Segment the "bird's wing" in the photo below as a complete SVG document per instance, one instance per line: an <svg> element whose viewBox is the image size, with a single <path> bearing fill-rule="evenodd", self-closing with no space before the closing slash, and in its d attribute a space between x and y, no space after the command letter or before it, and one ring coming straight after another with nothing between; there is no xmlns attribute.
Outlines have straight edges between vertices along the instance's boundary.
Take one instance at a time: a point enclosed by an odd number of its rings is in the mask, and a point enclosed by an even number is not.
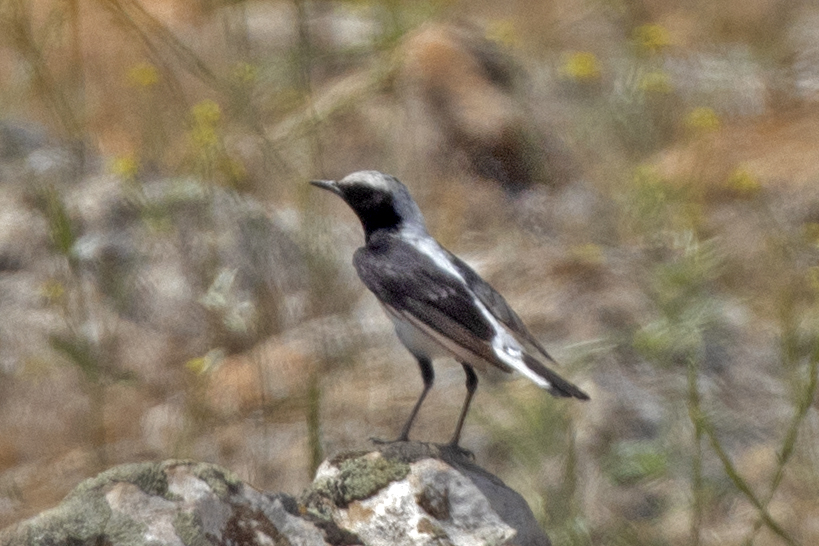
<svg viewBox="0 0 819 546"><path fill-rule="evenodd" d="M549 391L556 396L573 397L585 400L589 398L587 394L545 366L540 359L529 353L534 353L551 362L555 362L545 349L529 331L521 319L498 292L485 281L469 266L456 256L446 251L449 257L466 282L469 288L491 313L524 348L522 360L525 365L539 376L547 380L550 385Z"/></svg>
<svg viewBox="0 0 819 546"><path fill-rule="evenodd" d="M353 262L359 276L363 282L379 299L391 313L396 313L468 363L488 363L510 372L509 366L497 358L491 345L496 332L493 326L481 312L467 288L457 277L439 269L429 257L400 239L392 238L388 244L371 243L366 247L359 248L354 255Z"/></svg>
<svg viewBox="0 0 819 546"><path fill-rule="evenodd" d="M467 283L469 287L492 314L500 322L507 328L510 334L522 344L532 348L543 357L550 361L555 362L545 349L529 331L521 319L500 294L477 274L470 266L452 253L445 251Z"/></svg>
<svg viewBox="0 0 819 546"><path fill-rule="evenodd" d="M385 306L389 312L397 314L436 340L462 361L472 364L491 364L507 372L514 368L546 388L554 395L588 399L585 393L548 368L531 352L553 361L525 327L520 319L503 298L462 261L453 256L449 256L462 279L441 269L429 256L419 251L412 245L396 237L383 241L371 240L368 246L357 249L353 261L360 278ZM523 350L518 363L504 362L495 352L493 342L499 334L480 308L475 298L495 317L499 326L521 343Z"/></svg>

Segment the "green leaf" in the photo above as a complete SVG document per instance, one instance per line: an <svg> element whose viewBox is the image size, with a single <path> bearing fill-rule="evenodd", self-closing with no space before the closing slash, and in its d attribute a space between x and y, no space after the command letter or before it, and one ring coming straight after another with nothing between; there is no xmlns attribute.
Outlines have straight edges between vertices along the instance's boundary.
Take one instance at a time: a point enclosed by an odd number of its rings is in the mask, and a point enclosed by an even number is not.
<svg viewBox="0 0 819 546"><path fill-rule="evenodd" d="M75 365L82 370L88 380L95 381L99 379L99 368L97 360L94 354L93 347L89 341L73 336L54 335L49 338L49 342L53 349L65 357Z"/></svg>
<svg viewBox="0 0 819 546"><path fill-rule="evenodd" d="M49 226L52 243L57 251L65 256L69 256L71 249L76 241L76 230L72 220L62 199L58 192L52 187L45 192L46 206L45 211Z"/></svg>

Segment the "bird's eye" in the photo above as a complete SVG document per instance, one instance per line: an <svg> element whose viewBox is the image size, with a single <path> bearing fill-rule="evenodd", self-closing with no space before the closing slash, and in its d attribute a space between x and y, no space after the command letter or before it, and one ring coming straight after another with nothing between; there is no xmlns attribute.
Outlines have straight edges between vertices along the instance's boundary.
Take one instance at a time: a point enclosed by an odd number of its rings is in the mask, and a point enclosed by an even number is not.
<svg viewBox="0 0 819 546"><path fill-rule="evenodd" d="M362 209L369 210L379 208L385 204L389 199L389 197L381 192L373 191L367 188L356 188L348 192L349 198L351 203L354 203Z"/></svg>

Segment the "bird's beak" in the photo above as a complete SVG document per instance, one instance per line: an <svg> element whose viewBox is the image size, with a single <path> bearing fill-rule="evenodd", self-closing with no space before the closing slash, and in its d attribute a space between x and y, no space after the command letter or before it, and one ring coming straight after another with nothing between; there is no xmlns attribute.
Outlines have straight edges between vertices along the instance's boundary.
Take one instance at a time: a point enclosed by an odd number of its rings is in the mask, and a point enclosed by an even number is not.
<svg viewBox="0 0 819 546"><path fill-rule="evenodd" d="M328 190L335 194L339 195L340 193L339 189L335 181L329 180L311 180L310 184L323 189Z"/></svg>

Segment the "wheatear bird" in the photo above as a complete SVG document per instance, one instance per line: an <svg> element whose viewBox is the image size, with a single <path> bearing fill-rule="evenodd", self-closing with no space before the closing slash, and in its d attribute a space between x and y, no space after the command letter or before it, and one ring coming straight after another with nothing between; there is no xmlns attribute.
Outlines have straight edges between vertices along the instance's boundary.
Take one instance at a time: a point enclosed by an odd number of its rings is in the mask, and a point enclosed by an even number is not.
<svg viewBox="0 0 819 546"><path fill-rule="evenodd" d="M427 231L421 211L404 185L394 177L375 171L354 172L339 181L312 180L313 185L330 191L341 197L356 213L364 228L366 244L354 253L353 264L363 283L374 293L393 322L399 339L415 357L421 370L424 388L397 440L407 441L411 426L434 381L433 358L448 355L461 363L466 374L467 394L450 444L456 447L478 380L473 368L497 367L506 372L517 371L555 396L588 400L587 394L545 366L544 362L554 361L503 298L468 265L442 247Z"/></svg>

